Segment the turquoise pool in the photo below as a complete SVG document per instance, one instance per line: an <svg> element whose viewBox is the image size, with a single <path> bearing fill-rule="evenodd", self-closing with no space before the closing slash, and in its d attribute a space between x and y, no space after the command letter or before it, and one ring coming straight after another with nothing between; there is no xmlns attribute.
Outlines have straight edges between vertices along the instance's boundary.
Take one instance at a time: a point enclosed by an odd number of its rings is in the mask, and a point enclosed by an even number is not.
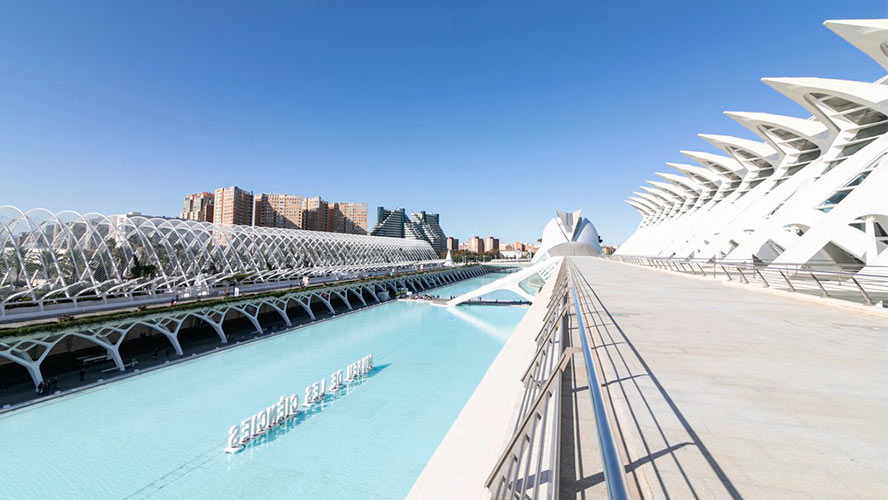
<svg viewBox="0 0 888 500"><path fill-rule="evenodd" d="M244 498L280 499L403 498L526 309L521 307L466 306L455 312L423 303L392 302L287 333L0 416L4 452L0 458L0 499ZM350 393L271 439L232 456L224 451L228 428L291 393L302 395L305 386L372 352L375 374ZM436 290L441 296L457 295L499 277L490 275Z"/></svg>

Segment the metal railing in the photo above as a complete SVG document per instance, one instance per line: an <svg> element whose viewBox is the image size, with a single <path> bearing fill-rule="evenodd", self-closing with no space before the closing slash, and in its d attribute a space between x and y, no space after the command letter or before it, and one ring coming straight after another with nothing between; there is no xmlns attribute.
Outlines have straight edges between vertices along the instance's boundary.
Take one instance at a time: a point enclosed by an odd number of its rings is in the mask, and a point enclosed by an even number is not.
<svg viewBox="0 0 888 500"><path fill-rule="evenodd" d="M601 386L593 360L588 340L589 334L586 329L583 317L584 316L577 293L576 285L571 283L571 293L577 320L577 325L582 343L582 347L592 401L600 452L602 456L603 470L608 493L608 498L614 500L622 500L629 499L622 467L612 433L608 417L608 413L601 390ZM578 272L574 267L571 272Z"/></svg>
<svg viewBox="0 0 888 500"><path fill-rule="evenodd" d="M827 262L814 261L803 264L770 264L758 261L653 257L645 256L610 256L609 259L637 265L704 277L757 285L764 287L837 299L876 306L884 306L888 301L888 266L841 265L831 261Z"/></svg>
<svg viewBox="0 0 888 500"><path fill-rule="evenodd" d="M536 338L537 351L522 377L525 388L512 436L487 480L486 485L493 499L559 499L562 387L562 375L581 351L585 357L596 425L608 495L612 499L628 499L622 468L610 428L600 383L594 369L585 326L582 320L582 310L566 258L559 270L541 330ZM570 332L572 317L576 317L576 326L582 341L582 349L568 346L566 339Z"/></svg>

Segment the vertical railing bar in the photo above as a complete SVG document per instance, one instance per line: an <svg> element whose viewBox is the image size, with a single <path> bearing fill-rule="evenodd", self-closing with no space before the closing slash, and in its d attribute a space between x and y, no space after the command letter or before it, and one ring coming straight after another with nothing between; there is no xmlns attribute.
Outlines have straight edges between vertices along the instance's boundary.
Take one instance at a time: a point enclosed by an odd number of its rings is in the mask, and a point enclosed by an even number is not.
<svg viewBox="0 0 888 500"><path fill-rule="evenodd" d="M518 476L521 469L521 465L524 457L524 452L527 441L527 433L525 433L521 440L515 463L514 472L511 476L511 483L508 492L508 498L510 499L514 498L514 493L517 487ZM535 426L535 423L529 427L533 430Z"/></svg>
<svg viewBox="0 0 888 500"><path fill-rule="evenodd" d="M552 477L550 478L551 486L549 490L549 496L550 500L555 500L559 498L559 478L560 474L559 469L560 447L560 410L558 414L553 417L553 439L551 455L550 456L552 473ZM560 409L561 402L561 390L562 384L560 380L558 383L554 384L553 396L556 407Z"/></svg>
<svg viewBox="0 0 888 500"><path fill-rule="evenodd" d="M867 305L874 305L874 303L871 298L855 277L852 276L851 279L855 284L858 288L863 296L865 301Z"/></svg>
<svg viewBox="0 0 888 500"><path fill-rule="evenodd" d="M547 395L547 399L543 407L542 418L541 423L540 442L535 473L533 499L539 499L539 488L541 480L541 473L545 440L546 425L547 421L549 403L551 399L551 397Z"/></svg>
<svg viewBox="0 0 888 500"><path fill-rule="evenodd" d="M791 291L796 292L795 288L788 277L785 274L782 270L777 270L786 282L789 287L790 287Z"/></svg>
<svg viewBox="0 0 888 500"><path fill-rule="evenodd" d="M765 288L770 286L766 279L764 277L760 269L757 268L759 267L753 267L753 268L755 271L760 277L764 283Z"/></svg>
<svg viewBox="0 0 888 500"><path fill-rule="evenodd" d="M513 450L509 450L509 466L506 473L504 477L505 481L505 486L503 491L503 495L499 498L502 500L508 497L508 493L510 489L509 479L512 475L512 471L516 461L514 458Z"/></svg>
<svg viewBox="0 0 888 500"><path fill-rule="evenodd" d="M531 429L529 442L529 446L527 452L527 458L525 465L522 481L522 486L519 498L524 499L527 489L527 483L530 466L532 461L534 440L536 436L536 430L539 423L538 421Z"/></svg>
<svg viewBox="0 0 888 500"><path fill-rule="evenodd" d="M829 297L829 296L826 290L818 279L814 274L813 271L809 271L810 276L812 277L820 289L823 297Z"/></svg>

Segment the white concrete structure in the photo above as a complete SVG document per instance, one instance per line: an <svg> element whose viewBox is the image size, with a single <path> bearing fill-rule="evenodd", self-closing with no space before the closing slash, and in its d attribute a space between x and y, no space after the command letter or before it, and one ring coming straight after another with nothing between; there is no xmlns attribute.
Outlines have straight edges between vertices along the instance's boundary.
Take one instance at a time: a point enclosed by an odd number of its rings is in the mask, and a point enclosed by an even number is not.
<svg viewBox="0 0 888 500"><path fill-rule="evenodd" d="M547 223L543 230L540 249L532 260L531 266L448 301L447 306L455 306L498 290L508 290L530 302L534 302L534 296L527 290L527 284L534 279L540 284L545 282L560 262L562 256L596 256L601 255L600 239L596 229L588 219L581 217L581 210L570 213L556 210L556 216Z"/></svg>
<svg viewBox="0 0 888 500"><path fill-rule="evenodd" d="M156 313L120 319L104 321L52 331L3 338L0 342L0 359L18 364L27 369L36 387L43 381L42 364L57 346L64 346L70 339L104 348L108 359L112 361L118 371L126 371L126 366L120 352L121 347L128 338L132 339L137 331L146 331L159 334L166 338L176 355L180 356L184 354L180 337L183 328L205 325L211 327L218 337L220 344L227 344L229 340L227 329L231 320L246 318L258 334L263 333L262 314L279 315L288 328L292 326L290 317L297 309L302 309L312 321L316 320L316 313L326 310L335 315L334 300L338 299L350 311L354 305L367 306L370 301L378 303L396 295L399 290L407 289L417 293L481 275L489 271L481 266L443 268L423 273L348 282L321 287L295 290L287 293L253 297L247 296L239 300L218 302L211 305L194 304L194 308L166 311L160 310Z"/></svg>
<svg viewBox="0 0 888 500"><path fill-rule="evenodd" d="M86 304L100 306L116 300L134 302L144 301L163 294L205 295L233 281L242 285L289 286L305 277L315 277L370 274L418 266L433 267L441 263L428 241L236 225L136 216L105 216L97 213L81 214L71 211L55 213L42 209L25 210L3 205L0 209L0 317L9 316L11 308L48 310L76 307Z"/></svg>
<svg viewBox="0 0 888 500"><path fill-rule="evenodd" d="M725 155L685 151L681 152L702 166L668 163L678 174L656 174L666 182L654 181L626 201L643 216L635 233L617 250L616 255L731 261L752 261L773 265L801 265L850 268L870 274L888 274L888 226L888 86L885 77L874 83L816 78L766 78L762 81L801 105L811 116L807 119L761 113L729 112L725 113L749 129L764 142L718 135L700 134L701 138L723 151ZM829 21L824 24L882 65L888 69L888 20L864 20L860 21Z"/></svg>
<svg viewBox="0 0 888 500"><path fill-rule="evenodd" d="M530 302L534 302L534 296L529 291L522 287L522 283L534 277L538 276L541 282L545 282L560 262L562 258L550 258L534 264L517 272L511 274L459 296L447 302L447 306L455 306L498 290L507 290L516 294L526 301Z"/></svg>
<svg viewBox="0 0 888 500"><path fill-rule="evenodd" d="M599 237L597 231L589 220L580 216L581 210L570 213L556 210L557 216L549 221L543 230L541 246L533 259L534 263L556 256L574 255L576 256L601 255L601 250Z"/></svg>

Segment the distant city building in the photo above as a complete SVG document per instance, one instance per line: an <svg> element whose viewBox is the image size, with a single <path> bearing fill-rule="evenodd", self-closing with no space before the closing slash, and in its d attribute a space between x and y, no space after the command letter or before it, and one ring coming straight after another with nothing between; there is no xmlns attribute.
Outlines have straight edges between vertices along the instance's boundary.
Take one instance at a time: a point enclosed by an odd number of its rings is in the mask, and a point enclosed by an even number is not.
<svg viewBox="0 0 888 500"><path fill-rule="evenodd" d="M235 186L223 188L216 188L214 196L214 216L213 221L218 224L253 225L253 197L252 193Z"/></svg>
<svg viewBox="0 0 888 500"><path fill-rule="evenodd" d="M457 238L449 237L447 238L447 242L446 249L449 251L454 252L459 250L460 248L459 240Z"/></svg>
<svg viewBox="0 0 888 500"><path fill-rule="evenodd" d="M606 255L612 255L616 250L617 249L613 246L609 245L602 245L602 252Z"/></svg>
<svg viewBox="0 0 888 500"><path fill-rule="evenodd" d="M306 230L319 231L328 231L329 206L328 202L319 197L313 197L304 199L304 205L302 219L302 228Z"/></svg>
<svg viewBox="0 0 888 500"><path fill-rule="evenodd" d="M479 254L484 253L485 250L484 245L484 240L476 236L474 236L469 239L468 244L467 250L474 253Z"/></svg>
<svg viewBox="0 0 888 500"><path fill-rule="evenodd" d="M526 251L525 244L519 241L515 241L512 246L514 250L521 251Z"/></svg>
<svg viewBox="0 0 888 500"><path fill-rule="evenodd" d="M184 199L181 215L181 219L203 222L214 222L214 194L207 192L201 192L186 195Z"/></svg>
<svg viewBox="0 0 888 500"><path fill-rule="evenodd" d="M309 198L296 194L252 193L235 186L224 188L217 188L214 193L198 193L187 195L183 204L182 218L224 224L252 225L259 227L267 227L353 234L367 234L368 220L366 203L342 202L331 203L318 196Z"/></svg>
<svg viewBox="0 0 888 500"><path fill-rule="evenodd" d="M486 239L485 246L485 252L495 252L493 253L499 252L499 239L492 236L490 236Z"/></svg>
<svg viewBox="0 0 888 500"><path fill-rule="evenodd" d="M377 207L377 222L371 231L371 235L378 236L401 238L405 238L404 227L406 221L405 210L401 208L390 210L383 207Z"/></svg>
<svg viewBox="0 0 888 500"><path fill-rule="evenodd" d="M437 252L444 252L447 248L447 238L440 226L439 214L434 214L423 211L416 213L412 213L409 219L406 217L405 210L400 208L392 210L378 207L377 212L377 223L371 231L370 235L424 240L430 243Z"/></svg>
<svg viewBox="0 0 888 500"><path fill-rule="evenodd" d="M327 225L328 231L333 232L352 234L367 234L368 220L367 203L337 202L328 205L328 216Z"/></svg>
<svg viewBox="0 0 888 500"><path fill-rule="evenodd" d="M429 242L436 251L441 252L446 251L446 236L440 226L439 221L439 214L433 214L422 211L418 214L413 212L410 217L409 224L405 225L405 237L409 239L421 239Z"/></svg>
<svg viewBox="0 0 888 500"><path fill-rule="evenodd" d="M302 229L303 205L303 199L302 195L286 194L272 194L262 193L254 196L254 225L261 227L272 227L294 229Z"/></svg>

